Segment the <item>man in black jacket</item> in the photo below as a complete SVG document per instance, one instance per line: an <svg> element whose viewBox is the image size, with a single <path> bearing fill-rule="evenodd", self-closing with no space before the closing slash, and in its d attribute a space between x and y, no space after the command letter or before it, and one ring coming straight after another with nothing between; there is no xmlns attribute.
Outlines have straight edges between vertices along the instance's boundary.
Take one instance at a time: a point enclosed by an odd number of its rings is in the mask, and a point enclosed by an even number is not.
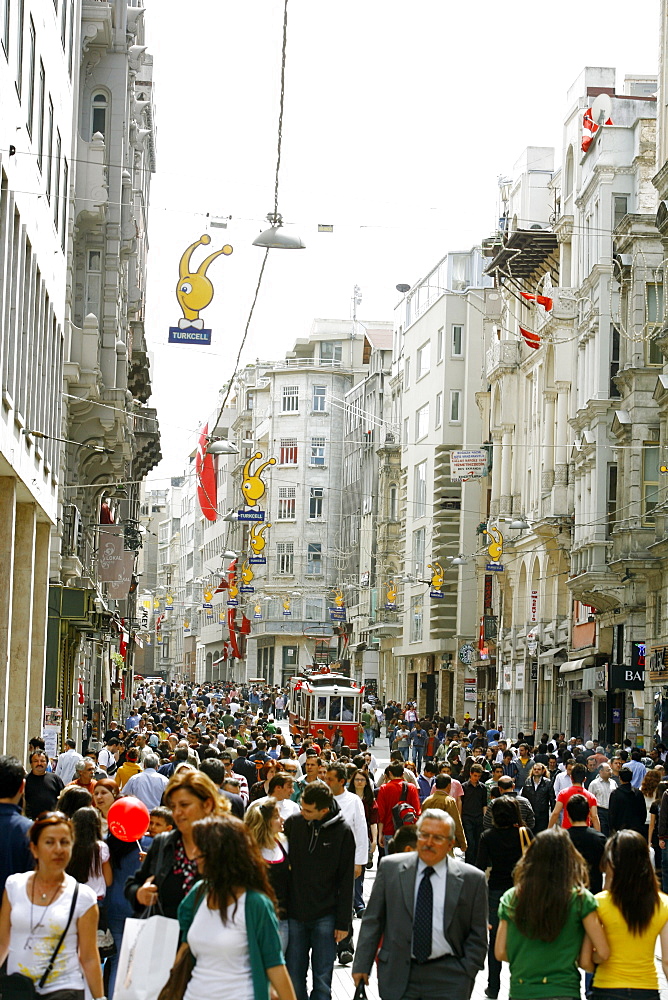
<svg viewBox="0 0 668 1000"><path fill-rule="evenodd" d="M638 788L632 787L633 771L627 767L623 767L619 772L619 787L610 794L608 819L611 833L624 829L631 829L643 834L645 829L647 810L644 797Z"/></svg>
<svg viewBox="0 0 668 1000"><path fill-rule="evenodd" d="M290 816L285 824L285 833L289 842L291 868L288 899L289 939L286 957L288 969L298 1000L308 1000L306 980L310 957L313 981L310 1000L330 1000L333 968L338 944L348 933L353 901L355 846L353 832L345 821L329 787L319 780L306 785L300 800L301 815Z"/></svg>
<svg viewBox="0 0 668 1000"><path fill-rule="evenodd" d="M534 833L540 832L548 828L550 815L555 803L555 795L553 785L548 776L546 765L535 761L528 779L522 788L522 795L531 805L535 818Z"/></svg>

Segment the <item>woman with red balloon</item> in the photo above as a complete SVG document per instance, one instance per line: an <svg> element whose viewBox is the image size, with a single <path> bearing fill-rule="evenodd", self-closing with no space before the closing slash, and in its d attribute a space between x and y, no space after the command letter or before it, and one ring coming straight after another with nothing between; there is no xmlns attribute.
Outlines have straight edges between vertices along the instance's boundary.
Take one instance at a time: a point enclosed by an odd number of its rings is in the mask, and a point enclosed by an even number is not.
<svg viewBox="0 0 668 1000"><path fill-rule="evenodd" d="M158 903L163 916L176 918L179 904L199 878L196 859L199 854L192 835L192 824L208 816L222 815L230 809L228 800L220 795L212 780L200 771L181 770L171 778L165 790L163 801L171 809L176 830L156 836L141 866L126 883L125 895L136 911ZM109 824L112 831L111 812L124 800L120 799L110 810Z"/></svg>

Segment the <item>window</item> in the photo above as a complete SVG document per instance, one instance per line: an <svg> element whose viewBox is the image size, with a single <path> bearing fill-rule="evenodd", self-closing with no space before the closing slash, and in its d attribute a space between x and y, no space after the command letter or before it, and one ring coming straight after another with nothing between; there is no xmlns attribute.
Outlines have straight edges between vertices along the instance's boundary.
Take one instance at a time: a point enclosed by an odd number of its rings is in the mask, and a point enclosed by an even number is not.
<svg viewBox="0 0 668 1000"><path fill-rule="evenodd" d="M66 48L67 26L67 0L62 0L61 17L61 42L64 53Z"/></svg>
<svg viewBox="0 0 668 1000"><path fill-rule="evenodd" d="M315 412L325 412L326 398L326 387L322 386L316 386L314 385L312 389L312 410Z"/></svg>
<svg viewBox="0 0 668 1000"><path fill-rule="evenodd" d="M69 196L69 166L66 157L63 162L63 207L61 229L61 248L65 252L67 228L67 211Z"/></svg>
<svg viewBox="0 0 668 1000"><path fill-rule="evenodd" d="M299 408L299 403L298 386L284 386L282 390L282 412L297 412Z"/></svg>
<svg viewBox="0 0 668 1000"><path fill-rule="evenodd" d="M413 642L421 641L423 637L423 612L422 597L419 595L411 597L410 634L410 641Z"/></svg>
<svg viewBox="0 0 668 1000"><path fill-rule="evenodd" d="M52 168L53 152L54 109L53 102L49 94L48 103L48 159L47 164L46 193L47 199L50 204L52 188L52 176L53 172Z"/></svg>
<svg viewBox="0 0 668 1000"><path fill-rule="evenodd" d="M305 620L323 621L324 612L323 598L305 597L305 599Z"/></svg>
<svg viewBox="0 0 668 1000"><path fill-rule="evenodd" d="M246 410L254 410L254 394L251 390L246 393Z"/></svg>
<svg viewBox="0 0 668 1000"><path fill-rule="evenodd" d="M312 437L311 442L311 449L310 466L325 466L325 446L326 442L324 437Z"/></svg>
<svg viewBox="0 0 668 1000"><path fill-rule="evenodd" d="M450 393L450 422L456 423L460 422L460 398L461 394L459 390L452 390Z"/></svg>
<svg viewBox="0 0 668 1000"><path fill-rule="evenodd" d="M283 575L293 575L294 571L294 542L279 542L277 545L277 557L278 561L277 570L278 574Z"/></svg>
<svg viewBox="0 0 668 1000"><path fill-rule="evenodd" d="M608 465L607 487L607 516L608 538L614 529L617 517L617 490L618 468L616 463L612 463Z"/></svg>
<svg viewBox="0 0 668 1000"><path fill-rule="evenodd" d="M439 363L443 360L444 340L444 328L442 327L437 330L437 363Z"/></svg>
<svg viewBox="0 0 668 1000"><path fill-rule="evenodd" d="M426 483L427 463L426 460L414 466L414 495L413 516L416 518L425 516L426 512Z"/></svg>
<svg viewBox="0 0 668 1000"><path fill-rule="evenodd" d="M56 131L56 149L55 172L55 185L54 208L54 223L57 233L58 231L60 216L60 187L61 159L62 147L61 138L58 128Z"/></svg>
<svg viewBox="0 0 668 1000"><path fill-rule="evenodd" d="M425 344L418 348L416 358L416 379L419 379L429 372L430 368L430 341L425 343Z"/></svg>
<svg viewBox="0 0 668 1000"><path fill-rule="evenodd" d="M38 138L37 161L38 169L42 172L44 143L44 121L45 99L45 72L42 60L40 59L39 93L38 116Z"/></svg>
<svg viewBox="0 0 668 1000"><path fill-rule="evenodd" d="M86 288L85 303L85 315L93 314L99 318L100 312L101 274L101 250L97 249L92 249L87 252Z"/></svg>
<svg viewBox="0 0 668 1000"><path fill-rule="evenodd" d="M400 518L398 516L399 512L399 490L397 484L391 484L389 491L389 515L391 521L396 521Z"/></svg>
<svg viewBox="0 0 668 1000"><path fill-rule="evenodd" d="M405 417L403 424L403 445L404 447L408 446L409 440L409 417Z"/></svg>
<svg viewBox="0 0 668 1000"><path fill-rule="evenodd" d="M626 195L613 195L613 229L617 228L621 221L627 213L628 199Z"/></svg>
<svg viewBox="0 0 668 1000"><path fill-rule="evenodd" d="M74 0L70 0L69 32L68 55L68 69L70 77L72 76L73 62L74 32Z"/></svg>
<svg viewBox="0 0 668 1000"><path fill-rule="evenodd" d="M609 392L610 398L621 398L621 393L614 380L619 371L620 363L620 336L618 328L611 324L611 343L610 366L610 381Z"/></svg>
<svg viewBox="0 0 668 1000"><path fill-rule="evenodd" d="M320 345L320 360L327 362L336 362L340 363L342 359L342 346L341 342L333 342L323 341Z"/></svg>
<svg viewBox="0 0 668 1000"><path fill-rule="evenodd" d="M417 579L424 577L425 551L425 541L426 533L424 527L413 532L413 576Z"/></svg>
<svg viewBox="0 0 668 1000"><path fill-rule="evenodd" d="M296 487L280 487L278 493L278 509L277 520L295 520Z"/></svg>
<svg viewBox="0 0 668 1000"><path fill-rule="evenodd" d="M644 524L654 524L654 509L657 505L659 488L659 445L653 442L645 442L643 446L642 461L642 520Z"/></svg>
<svg viewBox="0 0 668 1000"><path fill-rule="evenodd" d="M403 386L404 390L409 388L410 384L410 358L406 358L404 364L404 382Z"/></svg>
<svg viewBox="0 0 668 1000"><path fill-rule="evenodd" d="M654 636L657 637L661 636L663 631L663 601L661 593L657 593L655 596L654 609Z"/></svg>
<svg viewBox="0 0 668 1000"><path fill-rule="evenodd" d="M442 422L443 398L443 393L439 392L436 396L435 401L435 427L438 428L441 426Z"/></svg>
<svg viewBox="0 0 668 1000"><path fill-rule="evenodd" d="M107 112L109 105L106 93L102 92L97 92L92 96L91 113L91 139L98 133L105 137L106 131Z"/></svg>
<svg viewBox="0 0 668 1000"><path fill-rule="evenodd" d="M296 465L298 453L296 438L286 438L280 440L279 465Z"/></svg>
<svg viewBox="0 0 668 1000"><path fill-rule="evenodd" d="M322 575L322 547L320 543L308 543L307 548L307 575Z"/></svg>
<svg viewBox="0 0 668 1000"><path fill-rule="evenodd" d="M646 283L646 314L648 343L647 360L647 365L663 365L663 358L661 351L652 336L656 330L663 323L664 315L663 283Z"/></svg>
<svg viewBox="0 0 668 1000"><path fill-rule="evenodd" d="M310 487L309 508L309 519L323 519L323 497L324 491L322 487Z"/></svg>
<svg viewBox="0 0 668 1000"><path fill-rule="evenodd" d="M0 0L2 4L3 19L2 30L2 45L7 59L9 55L9 42L10 16L11 0Z"/></svg>
<svg viewBox="0 0 668 1000"><path fill-rule="evenodd" d="M453 325L451 332L451 357L463 357L463 325Z"/></svg>
<svg viewBox="0 0 668 1000"><path fill-rule="evenodd" d="M22 99L23 67L24 33L24 21L25 9L24 0L18 0L18 5L17 46L16 78L16 89L20 101Z"/></svg>
<svg viewBox="0 0 668 1000"><path fill-rule="evenodd" d="M28 103L26 124L28 133L31 138L33 133L33 125L35 98L35 81L36 59L36 35L34 23L32 17L30 17L29 28L29 60Z"/></svg>
<svg viewBox="0 0 668 1000"><path fill-rule="evenodd" d="M429 404L425 403L421 408L416 411L416 442L426 437L429 431Z"/></svg>

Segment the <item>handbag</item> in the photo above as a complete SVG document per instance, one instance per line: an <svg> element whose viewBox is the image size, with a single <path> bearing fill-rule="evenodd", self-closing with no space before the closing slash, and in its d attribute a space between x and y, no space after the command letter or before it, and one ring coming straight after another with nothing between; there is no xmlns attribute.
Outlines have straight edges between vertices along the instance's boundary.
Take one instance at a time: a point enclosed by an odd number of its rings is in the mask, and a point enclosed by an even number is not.
<svg viewBox="0 0 668 1000"><path fill-rule="evenodd" d="M366 989L365 984L362 979L357 986L354 993L353 1000L366 1000Z"/></svg>
<svg viewBox="0 0 668 1000"><path fill-rule="evenodd" d="M118 961L114 1000L156 1000L168 980L178 946L180 933L178 920L151 913L154 907L147 907L141 918L126 918Z"/></svg>
<svg viewBox="0 0 668 1000"><path fill-rule="evenodd" d="M195 965L195 958L186 942L180 949L166 983L158 996L158 1000L183 1000L184 995Z"/></svg>
<svg viewBox="0 0 668 1000"><path fill-rule="evenodd" d="M38 997L35 987L35 981L31 978L20 973L13 973L8 975L0 976L0 1000L31 1000ZM53 969L54 964L71 924L77 901L79 888L77 882L75 884L72 901L66 925L54 950L47 966L38 982L39 989L43 988Z"/></svg>
<svg viewBox="0 0 668 1000"><path fill-rule="evenodd" d="M98 902L99 915L97 935L97 945L99 954L102 961L115 955L117 950L112 934L108 927L106 904Z"/></svg>
<svg viewBox="0 0 668 1000"><path fill-rule="evenodd" d="M523 826L519 827L519 831L520 843L523 856L531 844L532 840L527 828Z"/></svg>

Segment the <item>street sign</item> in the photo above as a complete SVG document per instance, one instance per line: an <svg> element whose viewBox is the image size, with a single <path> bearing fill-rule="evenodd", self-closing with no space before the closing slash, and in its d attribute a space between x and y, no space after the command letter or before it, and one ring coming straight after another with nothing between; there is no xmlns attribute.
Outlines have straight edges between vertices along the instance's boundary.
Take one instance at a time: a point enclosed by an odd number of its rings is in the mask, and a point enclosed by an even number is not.
<svg viewBox="0 0 668 1000"><path fill-rule="evenodd" d="M485 568L487 572L502 572L504 569L503 565L496 563L488 563Z"/></svg>
<svg viewBox="0 0 668 1000"><path fill-rule="evenodd" d="M168 343L180 343L191 344L210 345L212 333L211 329L199 329L192 327L183 328L175 327L169 327Z"/></svg>
<svg viewBox="0 0 668 1000"><path fill-rule="evenodd" d="M237 520L244 522L262 522L265 518L265 512L260 510L239 510L237 513Z"/></svg>

